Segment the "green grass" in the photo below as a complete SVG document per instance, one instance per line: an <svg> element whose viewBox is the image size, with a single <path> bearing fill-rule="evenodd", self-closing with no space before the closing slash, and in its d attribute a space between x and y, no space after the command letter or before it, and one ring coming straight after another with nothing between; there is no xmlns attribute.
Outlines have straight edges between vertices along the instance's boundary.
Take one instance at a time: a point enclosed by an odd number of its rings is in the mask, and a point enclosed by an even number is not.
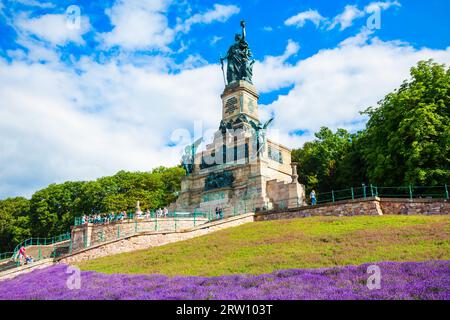
<svg viewBox="0 0 450 320"><path fill-rule="evenodd" d="M394 216L331 217L319 217L251 223L219 231L215 233L184 241L153 248L105 257L80 263L81 270L93 270L106 273L126 273L178 275L195 275L210 276L241 273L259 274L271 272L278 269L328 267L342 265L355 265L368 262L391 261L407 261L442 260L450 259L450 216Z"/></svg>

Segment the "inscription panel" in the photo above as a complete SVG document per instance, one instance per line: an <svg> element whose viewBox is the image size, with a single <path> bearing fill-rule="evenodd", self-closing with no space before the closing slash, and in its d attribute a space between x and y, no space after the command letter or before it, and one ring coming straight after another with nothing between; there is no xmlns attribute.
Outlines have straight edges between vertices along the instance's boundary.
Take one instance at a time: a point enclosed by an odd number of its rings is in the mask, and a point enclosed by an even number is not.
<svg viewBox="0 0 450 320"><path fill-rule="evenodd" d="M234 114L237 109L238 111L238 104L237 106L238 101L236 97L231 97L226 101L225 108L225 114L229 115Z"/></svg>

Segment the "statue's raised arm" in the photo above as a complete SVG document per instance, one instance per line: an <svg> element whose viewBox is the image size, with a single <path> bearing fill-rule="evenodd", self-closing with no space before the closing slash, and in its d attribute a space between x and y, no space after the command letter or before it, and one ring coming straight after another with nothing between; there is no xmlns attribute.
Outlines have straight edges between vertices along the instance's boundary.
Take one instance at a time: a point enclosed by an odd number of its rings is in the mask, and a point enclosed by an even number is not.
<svg viewBox="0 0 450 320"><path fill-rule="evenodd" d="M242 28L242 40L245 41L246 37L245 21L243 20L241 20L240 24Z"/></svg>

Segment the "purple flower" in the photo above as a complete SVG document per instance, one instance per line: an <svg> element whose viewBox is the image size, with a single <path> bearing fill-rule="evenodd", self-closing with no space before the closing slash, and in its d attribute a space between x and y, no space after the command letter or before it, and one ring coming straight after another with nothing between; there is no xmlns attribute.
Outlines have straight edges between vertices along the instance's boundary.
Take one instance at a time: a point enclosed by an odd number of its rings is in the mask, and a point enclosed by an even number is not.
<svg viewBox="0 0 450 320"><path fill-rule="evenodd" d="M369 290L367 286L368 273L367 268L370 264L354 266L314 269L293 269L276 271L271 274L253 275L235 275L215 277L206 277L184 276L170 277L159 275L128 275L116 274L110 275L89 271L81 272L81 289L70 290L66 283L71 274L66 274L67 265L60 264L19 276L13 279L0 282L0 299L42 299L59 300L64 299L101 300L105 299L118 300L210 299L251 300L265 299L274 300L278 299L289 300L306 299L310 300L323 299L331 300L364 299L450 299L450 261L429 261L427 262L381 262L376 264L381 269L381 289Z"/></svg>

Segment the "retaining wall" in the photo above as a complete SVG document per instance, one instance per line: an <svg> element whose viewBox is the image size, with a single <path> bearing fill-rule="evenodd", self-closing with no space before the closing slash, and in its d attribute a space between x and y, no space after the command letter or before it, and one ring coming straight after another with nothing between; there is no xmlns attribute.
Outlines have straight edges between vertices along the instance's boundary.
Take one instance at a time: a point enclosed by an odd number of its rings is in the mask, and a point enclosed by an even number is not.
<svg viewBox="0 0 450 320"><path fill-rule="evenodd" d="M200 236L223 229L236 226L254 221L254 213L250 213L227 218L198 226L193 228L176 231L162 232L146 231L120 239L101 243L79 251L70 255L56 259L60 262L70 264L120 253L129 252L137 250L144 249L155 246L159 246L196 237Z"/></svg>
<svg viewBox="0 0 450 320"><path fill-rule="evenodd" d="M450 201L446 199L415 199L393 198L385 198L371 197L366 199L346 200L312 206L305 206L296 208L255 213L255 221L259 221L317 216L347 216L370 215L397 214L422 215L450 214Z"/></svg>
<svg viewBox="0 0 450 320"><path fill-rule="evenodd" d="M195 222L193 218L178 218L175 220L171 218L146 219L126 220L104 224L91 224L93 223L72 227L71 233L72 245L72 251L76 251L95 244L110 241L140 232L147 231L172 232L178 230L188 229L208 222L208 219L202 217L200 218L196 217Z"/></svg>

